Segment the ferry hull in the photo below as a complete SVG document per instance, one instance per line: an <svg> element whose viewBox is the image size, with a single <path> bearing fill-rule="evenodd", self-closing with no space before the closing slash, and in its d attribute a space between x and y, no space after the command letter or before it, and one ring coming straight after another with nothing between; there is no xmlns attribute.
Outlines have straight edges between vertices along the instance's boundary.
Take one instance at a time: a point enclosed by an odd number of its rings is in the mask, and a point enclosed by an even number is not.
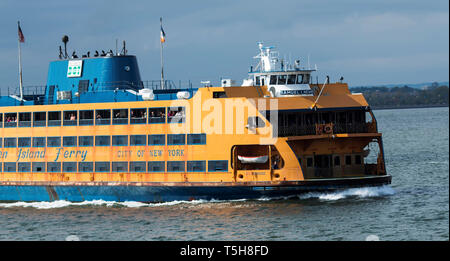
<svg viewBox="0 0 450 261"><path fill-rule="evenodd" d="M319 191L330 191L349 188L368 186L378 186L390 184L391 180L391 175L386 175L382 176L337 179L328 179L301 181L280 182L276 184L265 182L255 182L244 184L228 183L230 184L209 184L205 183L199 184L165 185L138 183L125 183L97 184L93 183L88 185L66 184L31 184L24 182L4 182L0 186L0 201L47 201L64 200L74 202L78 202L96 200L100 200L122 202L127 201L150 202L163 202L197 200L201 199L206 200L214 199L219 200L248 199L255 199L263 197L282 197L293 196L308 192Z"/></svg>

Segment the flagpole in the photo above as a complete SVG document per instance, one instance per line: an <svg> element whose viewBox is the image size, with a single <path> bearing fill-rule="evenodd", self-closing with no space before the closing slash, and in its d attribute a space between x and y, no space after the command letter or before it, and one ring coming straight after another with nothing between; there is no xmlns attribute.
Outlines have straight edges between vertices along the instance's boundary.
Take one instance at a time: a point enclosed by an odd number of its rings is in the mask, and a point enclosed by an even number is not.
<svg viewBox="0 0 450 261"><path fill-rule="evenodd" d="M18 40L18 50L19 68L19 85L20 97L22 101L23 99L23 91L22 74L21 56L21 50L20 41L20 37ZM20 28L20 23L18 20L18 28Z"/></svg>
<svg viewBox="0 0 450 261"><path fill-rule="evenodd" d="M160 41L160 49L161 65L161 88L163 89L165 88L164 84L164 80L163 63L163 42L161 38ZM162 29L162 16L160 19L160 24Z"/></svg>

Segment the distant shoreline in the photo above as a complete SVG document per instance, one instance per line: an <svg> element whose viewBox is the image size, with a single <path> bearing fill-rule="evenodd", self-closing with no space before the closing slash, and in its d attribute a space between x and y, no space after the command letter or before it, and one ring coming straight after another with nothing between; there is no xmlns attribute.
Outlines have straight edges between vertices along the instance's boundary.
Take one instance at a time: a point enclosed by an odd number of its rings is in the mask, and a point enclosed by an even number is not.
<svg viewBox="0 0 450 261"><path fill-rule="evenodd" d="M420 108L426 108L445 107L449 107L449 105L447 103L446 105L440 104L436 104L434 105L416 105L392 106L388 105L384 106L372 106L370 107L374 110L379 110L396 109L401 109Z"/></svg>

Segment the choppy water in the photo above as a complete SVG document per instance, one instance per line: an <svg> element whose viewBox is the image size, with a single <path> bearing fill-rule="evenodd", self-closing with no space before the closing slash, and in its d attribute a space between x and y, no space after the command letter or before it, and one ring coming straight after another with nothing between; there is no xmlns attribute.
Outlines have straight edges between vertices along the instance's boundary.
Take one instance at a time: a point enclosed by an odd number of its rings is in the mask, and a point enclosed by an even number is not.
<svg viewBox="0 0 450 261"><path fill-rule="evenodd" d="M116 202L96 201L73 203L64 201L31 203L20 202L10 203L0 203L0 240L224 240L229 241L238 240L364 240L373 238L381 240L449 240L449 108L428 108L424 109L376 110L375 114L379 123L379 129L383 133L387 171L394 177L391 186L352 189L331 193L310 193L287 199L268 199L252 200L175 202L155 204L147 204L136 202Z"/></svg>

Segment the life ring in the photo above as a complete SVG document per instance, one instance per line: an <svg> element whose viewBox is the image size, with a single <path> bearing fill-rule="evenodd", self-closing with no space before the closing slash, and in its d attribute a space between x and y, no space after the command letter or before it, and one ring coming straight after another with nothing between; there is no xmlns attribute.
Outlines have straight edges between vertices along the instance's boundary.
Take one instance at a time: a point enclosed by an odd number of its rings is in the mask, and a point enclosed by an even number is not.
<svg viewBox="0 0 450 261"><path fill-rule="evenodd" d="M332 127L330 125L326 125L324 128L324 132L328 134L331 134L332 132Z"/></svg>

